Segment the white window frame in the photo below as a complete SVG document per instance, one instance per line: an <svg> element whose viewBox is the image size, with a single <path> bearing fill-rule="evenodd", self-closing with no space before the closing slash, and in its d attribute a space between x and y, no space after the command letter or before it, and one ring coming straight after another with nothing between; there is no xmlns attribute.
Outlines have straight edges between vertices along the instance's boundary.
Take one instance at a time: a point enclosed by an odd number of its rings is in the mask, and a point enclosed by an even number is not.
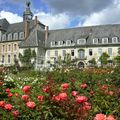
<svg viewBox="0 0 120 120"><path fill-rule="evenodd" d="M66 43L67 46L70 46L71 44L71 40L67 40Z"/></svg>
<svg viewBox="0 0 120 120"><path fill-rule="evenodd" d="M102 55L103 51L102 53L102 48L98 48L98 54L101 55Z"/></svg>
<svg viewBox="0 0 120 120"><path fill-rule="evenodd" d="M102 38L102 44L108 44L108 38L106 37L104 38Z"/></svg>
<svg viewBox="0 0 120 120"><path fill-rule="evenodd" d="M86 39L82 38L84 39L79 39L77 40L77 44L82 45L84 45L86 43ZM85 42L80 42L83 41Z"/></svg>
<svg viewBox="0 0 120 120"><path fill-rule="evenodd" d="M93 40L93 44L98 44L98 38L94 38Z"/></svg>
<svg viewBox="0 0 120 120"><path fill-rule="evenodd" d="M19 39L24 39L24 32L20 32L19 35Z"/></svg>
<svg viewBox="0 0 120 120"><path fill-rule="evenodd" d="M55 41L52 41L51 43L51 47L55 47Z"/></svg>
<svg viewBox="0 0 120 120"><path fill-rule="evenodd" d="M111 56L112 56L113 53L113 49L112 48L108 48L108 55Z"/></svg>
<svg viewBox="0 0 120 120"><path fill-rule="evenodd" d="M118 37L112 37L112 42L113 44L118 43Z"/></svg>
<svg viewBox="0 0 120 120"><path fill-rule="evenodd" d="M18 33L14 33L13 39L16 40L18 40Z"/></svg>
<svg viewBox="0 0 120 120"><path fill-rule="evenodd" d="M6 41L6 34L3 34L2 37L2 41Z"/></svg>
<svg viewBox="0 0 120 120"><path fill-rule="evenodd" d="M8 35L8 40L12 40L12 33L11 33L9 34Z"/></svg>

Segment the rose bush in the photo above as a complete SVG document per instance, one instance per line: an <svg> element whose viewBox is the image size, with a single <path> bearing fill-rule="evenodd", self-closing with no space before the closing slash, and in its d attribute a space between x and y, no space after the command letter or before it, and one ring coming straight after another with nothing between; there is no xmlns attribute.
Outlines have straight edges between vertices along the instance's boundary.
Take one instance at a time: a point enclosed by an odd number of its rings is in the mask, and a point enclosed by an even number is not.
<svg viewBox="0 0 120 120"><path fill-rule="evenodd" d="M113 75L116 74L116 70L111 70L113 71L107 70L97 69L96 72L94 68L94 70L86 70L82 71L78 70L70 70L66 73L62 72L62 76L60 71L54 71L47 73L39 73L41 72L36 73L30 71L33 75L32 77L28 71L20 73L16 75L11 74L5 75L1 74L0 85L0 119L6 119L6 120L10 118L14 120L14 119L23 120L38 120L36 119L43 120L119 120L120 116L119 112L120 108L120 89L113 79ZM15 84L9 86L7 82ZM118 81L119 77L115 79ZM105 74L109 72L109 74ZM119 71L118 72L119 75Z"/></svg>

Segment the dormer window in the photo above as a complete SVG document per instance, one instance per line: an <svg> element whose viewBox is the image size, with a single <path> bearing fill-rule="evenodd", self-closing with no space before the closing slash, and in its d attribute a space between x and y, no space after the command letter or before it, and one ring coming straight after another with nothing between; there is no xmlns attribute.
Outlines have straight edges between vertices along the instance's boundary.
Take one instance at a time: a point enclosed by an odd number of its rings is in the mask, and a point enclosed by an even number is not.
<svg viewBox="0 0 120 120"><path fill-rule="evenodd" d="M67 45L71 45L71 40L67 40L66 43Z"/></svg>
<svg viewBox="0 0 120 120"><path fill-rule="evenodd" d="M55 41L52 41L51 44L52 47L55 46Z"/></svg>
<svg viewBox="0 0 120 120"><path fill-rule="evenodd" d="M98 38L94 38L93 40L93 44L98 44Z"/></svg>
<svg viewBox="0 0 120 120"><path fill-rule="evenodd" d="M6 34L2 35L2 41L5 41L6 39Z"/></svg>
<svg viewBox="0 0 120 120"><path fill-rule="evenodd" d="M79 39L77 40L77 44L78 44L82 45L86 43L86 39Z"/></svg>
<svg viewBox="0 0 120 120"><path fill-rule="evenodd" d="M63 41L59 41L59 45L63 45Z"/></svg>
<svg viewBox="0 0 120 120"><path fill-rule="evenodd" d="M113 37L112 39L112 43L118 43L118 37Z"/></svg>
<svg viewBox="0 0 120 120"><path fill-rule="evenodd" d="M8 36L8 40L12 40L12 34L11 32Z"/></svg>
<svg viewBox="0 0 120 120"><path fill-rule="evenodd" d="M24 39L24 32L20 32L19 39Z"/></svg>
<svg viewBox="0 0 120 120"><path fill-rule="evenodd" d="M108 38L102 38L102 44L107 44L108 42Z"/></svg>
<svg viewBox="0 0 120 120"><path fill-rule="evenodd" d="M18 40L18 33L14 33L14 40Z"/></svg>

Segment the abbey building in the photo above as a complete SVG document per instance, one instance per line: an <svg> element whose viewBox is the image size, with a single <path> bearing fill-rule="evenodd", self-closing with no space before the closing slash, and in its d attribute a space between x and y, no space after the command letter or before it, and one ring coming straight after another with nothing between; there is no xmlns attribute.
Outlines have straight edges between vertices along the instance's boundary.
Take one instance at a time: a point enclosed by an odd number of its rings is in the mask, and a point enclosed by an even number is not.
<svg viewBox="0 0 120 120"><path fill-rule="evenodd" d="M72 60L78 59L76 64L79 66L87 66L89 61L94 58L99 65L99 58L103 52L105 52L110 56L110 60L114 59L114 57L118 55L118 50L120 47L120 24L108 25L93 26L87 27L82 27L66 29L51 30L50 31L48 26L46 26L39 21L38 22L37 15L33 21L33 14L30 9L30 5L29 1L26 5L26 9L23 14L23 22L22 22L11 24L5 19L0 19L0 65L11 66L9 65L14 65L14 60L17 59L19 60L19 53L23 54L23 51L27 48L31 48L31 49L36 51L35 68L38 69L44 67L48 67L49 63L53 64L57 61L59 56L61 56L62 61L67 53L68 54L70 55Z"/></svg>

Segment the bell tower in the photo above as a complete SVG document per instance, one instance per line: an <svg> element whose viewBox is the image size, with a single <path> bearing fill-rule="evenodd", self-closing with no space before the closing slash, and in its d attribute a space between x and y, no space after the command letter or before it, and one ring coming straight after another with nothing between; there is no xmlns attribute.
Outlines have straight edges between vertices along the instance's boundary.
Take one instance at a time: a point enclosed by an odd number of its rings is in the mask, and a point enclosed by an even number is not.
<svg viewBox="0 0 120 120"><path fill-rule="evenodd" d="M28 21L32 20L33 16L33 14L30 9L30 5L31 3L32 2L28 1L26 3L26 9L23 14L23 21Z"/></svg>

